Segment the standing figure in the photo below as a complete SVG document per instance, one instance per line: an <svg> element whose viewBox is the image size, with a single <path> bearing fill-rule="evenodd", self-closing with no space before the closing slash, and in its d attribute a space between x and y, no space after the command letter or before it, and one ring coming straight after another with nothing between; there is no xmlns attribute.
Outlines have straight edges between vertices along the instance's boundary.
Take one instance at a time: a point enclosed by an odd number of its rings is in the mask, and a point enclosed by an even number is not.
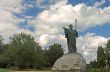
<svg viewBox="0 0 110 72"><path fill-rule="evenodd" d="M73 29L73 25L71 23L69 26L69 29L68 29L64 27L63 27L65 34L66 39L67 38L68 51L69 53L73 53L77 52L76 41L77 36L78 38L78 34L77 30Z"/></svg>

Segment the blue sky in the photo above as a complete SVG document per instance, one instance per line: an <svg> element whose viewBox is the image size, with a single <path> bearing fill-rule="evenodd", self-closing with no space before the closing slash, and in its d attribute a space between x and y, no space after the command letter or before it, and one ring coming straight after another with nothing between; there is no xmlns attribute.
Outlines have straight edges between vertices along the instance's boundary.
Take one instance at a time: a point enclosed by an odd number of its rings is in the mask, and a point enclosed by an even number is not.
<svg viewBox="0 0 110 72"><path fill-rule="evenodd" d="M105 24L107 25L98 26L88 29L83 32L79 32L81 36L82 35L85 35L87 32L94 33L97 35L103 36L106 37L110 37L110 24Z"/></svg>

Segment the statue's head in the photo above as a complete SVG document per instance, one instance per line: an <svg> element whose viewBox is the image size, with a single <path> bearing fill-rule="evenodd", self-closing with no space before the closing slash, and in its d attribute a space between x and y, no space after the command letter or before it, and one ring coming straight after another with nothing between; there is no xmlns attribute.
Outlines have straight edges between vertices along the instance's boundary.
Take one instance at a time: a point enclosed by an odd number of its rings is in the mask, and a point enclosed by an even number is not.
<svg viewBox="0 0 110 72"><path fill-rule="evenodd" d="M70 29L73 29L73 25L71 23L69 26Z"/></svg>

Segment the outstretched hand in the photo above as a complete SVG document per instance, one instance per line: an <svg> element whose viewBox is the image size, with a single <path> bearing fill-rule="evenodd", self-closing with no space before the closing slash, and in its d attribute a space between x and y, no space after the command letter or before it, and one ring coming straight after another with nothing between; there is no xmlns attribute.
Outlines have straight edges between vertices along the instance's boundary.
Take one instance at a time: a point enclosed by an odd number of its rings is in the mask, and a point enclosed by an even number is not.
<svg viewBox="0 0 110 72"><path fill-rule="evenodd" d="M66 29L64 26L63 29Z"/></svg>

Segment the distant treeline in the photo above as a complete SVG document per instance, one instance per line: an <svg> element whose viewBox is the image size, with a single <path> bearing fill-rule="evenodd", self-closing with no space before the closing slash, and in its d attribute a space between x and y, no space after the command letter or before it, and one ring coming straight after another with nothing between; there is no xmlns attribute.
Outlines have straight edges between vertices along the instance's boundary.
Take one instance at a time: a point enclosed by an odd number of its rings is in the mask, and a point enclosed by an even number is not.
<svg viewBox="0 0 110 72"><path fill-rule="evenodd" d="M16 34L11 37L10 38L11 41L10 42L5 44L3 41L3 37L1 35L0 38L0 68L10 68L25 69L23 68L27 69L25 68L32 69L30 68L38 69L49 68L53 66L54 62L64 54L63 48L62 48L61 44L54 44L48 47L48 49L42 49L41 47L30 34L22 33L18 33L20 34Z"/></svg>

